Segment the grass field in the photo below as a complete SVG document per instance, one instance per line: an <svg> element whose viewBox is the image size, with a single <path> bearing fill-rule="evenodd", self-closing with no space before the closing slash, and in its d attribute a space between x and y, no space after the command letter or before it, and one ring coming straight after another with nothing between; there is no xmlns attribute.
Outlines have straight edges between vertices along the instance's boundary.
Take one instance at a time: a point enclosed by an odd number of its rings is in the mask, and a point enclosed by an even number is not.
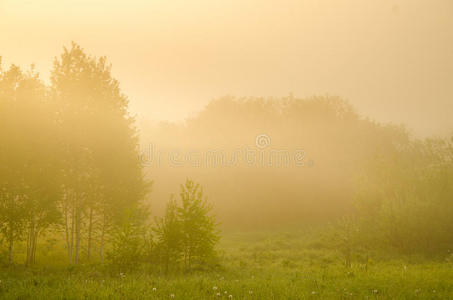
<svg viewBox="0 0 453 300"><path fill-rule="evenodd" d="M301 233L267 232L252 232L237 234L229 233L224 236L220 246L221 266L215 270L182 274L161 274L145 264L136 270L124 273L95 265L83 265L75 267L45 267L40 265L30 268L18 266L0 269L0 299L453 299L453 265L444 260L431 261L418 257L392 258L384 257L369 259L367 263L358 258L354 260L351 268L345 268L340 252L309 241L314 240Z"/></svg>

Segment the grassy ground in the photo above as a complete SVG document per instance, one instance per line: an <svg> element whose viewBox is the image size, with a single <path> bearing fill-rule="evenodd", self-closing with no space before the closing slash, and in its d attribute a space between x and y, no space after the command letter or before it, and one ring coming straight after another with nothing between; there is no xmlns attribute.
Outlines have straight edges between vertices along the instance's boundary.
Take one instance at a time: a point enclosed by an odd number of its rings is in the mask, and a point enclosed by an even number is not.
<svg viewBox="0 0 453 300"><path fill-rule="evenodd" d="M63 267L48 267L38 266L32 269L19 267L0 269L0 299L453 299L453 267L450 263L440 261L436 262L413 258L372 260L366 263L355 260L351 268L347 268L343 265L341 255L334 249L328 249L296 233L261 233L227 234L221 244L222 269L214 271L181 275L165 275L147 271L146 266L139 270L124 273L108 271L97 266Z"/></svg>

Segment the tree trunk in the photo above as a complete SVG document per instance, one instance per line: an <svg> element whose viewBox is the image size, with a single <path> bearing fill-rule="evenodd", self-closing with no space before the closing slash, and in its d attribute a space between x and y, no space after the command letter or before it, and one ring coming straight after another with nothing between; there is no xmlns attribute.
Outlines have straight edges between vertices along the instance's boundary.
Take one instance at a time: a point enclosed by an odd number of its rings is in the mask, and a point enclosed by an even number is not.
<svg viewBox="0 0 453 300"><path fill-rule="evenodd" d="M35 229L34 220L30 220L29 230L28 234L27 243L27 250L26 263L24 263L28 266L32 264L33 251L34 243Z"/></svg>
<svg viewBox="0 0 453 300"><path fill-rule="evenodd" d="M100 250L100 259L101 265L103 262L103 256L104 240L105 234L106 220L106 216L104 211L103 220L102 231L101 235Z"/></svg>
<svg viewBox="0 0 453 300"><path fill-rule="evenodd" d="M8 263L11 265L13 262L13 243L14 241L13 228L14 227L10 226L9 239L9 248Z"/></svg>
<svg viewBox="0 0 453 300"><path fill-rule="evenodd" d="M91 207L90 206L89 221L88 235L87 260L90 261L91 255L92 236L92 232L93 216L93 208Z"/></svg>
<svg viewBox="0 0 453 300"><path fill-rule="evenodd" d="M35 232L33 240L33 246L32 251L31 264L35 264L36 260L36 253L37 245L38 233L39 235L38 229L35 229Z"/></svg>
<svg viewBox="0 0 453 300"><path fill-rule="evenodd" d="M78 264L79 260L80 239L81 221L81 211L80 207L77 207L76 210L76 235L75 254L75 264Z"/></svg>
<svg viewBox="0 0 453 300"><path fill-rule="evenodd" d="M71 221L71 234L70 251L71 252L70 259L70 264L74 263L73 262L73 260L74 254L73 256L74 244L74 238L75 220L75 203L74 203L72 208Z"/></svg>
<svg viewBox="0 0 453 300"><path fill-rule="evenodd" d="M66 201L64 209L65 217L65 226L66 240L68 259L69 264L73 263L72 262L72 256L70 240L69 223L68 217L69 219L68 212L69 208L68 207L68 202Z"/></svg>

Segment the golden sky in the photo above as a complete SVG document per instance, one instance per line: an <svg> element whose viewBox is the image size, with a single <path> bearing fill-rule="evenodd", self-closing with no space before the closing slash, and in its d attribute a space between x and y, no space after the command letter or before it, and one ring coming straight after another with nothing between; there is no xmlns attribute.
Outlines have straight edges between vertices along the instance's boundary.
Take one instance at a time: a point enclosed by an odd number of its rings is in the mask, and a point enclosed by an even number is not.
<svg viewBox="0 0 453 300"><path fill-rule="evenodd" d="M442 134L453 131L453 0L205 0L148 0L109 1L100 0L0 0L0 52L5 64L15 63L25 67L31 63L35 63L43 78L47 80L53 58L61 52L62 47L74 41L82 45L89 53L107 56L113 65L114 74L131 100L131 109L140 119L169 120L181 120L200 109L211 99L228 94L240 96L280 96L292 93L296 96L309 96L313 94L335 94L348 99L361 113L383 121L408 124L418 134Z"/></svg>

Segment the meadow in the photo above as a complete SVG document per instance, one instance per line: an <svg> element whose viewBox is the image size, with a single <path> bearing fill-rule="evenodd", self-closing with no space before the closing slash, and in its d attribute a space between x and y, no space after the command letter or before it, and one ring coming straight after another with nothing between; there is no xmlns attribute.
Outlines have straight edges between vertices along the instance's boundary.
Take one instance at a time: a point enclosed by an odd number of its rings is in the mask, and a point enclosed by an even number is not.
<svg viewBox="0 0 453 300"><path fill-rule="evenodd" d="M166 274L145 263L134 270L123 272L114 268L97 264L84 264L76 266L66 266L43 261L45 253L38 253L36 266L26 268L21 265L2 267L0 274L0 299L7 299L448 299L453 297L453 266L448 259L429 260L420 256L388 256L375 252L365 259L359 252L354 257L351 267L346 267L341 253L317 236L317 231L294 231L274 230L270 231L231 232L224 233L218 248L219 264L210 270L170 273Z"/></svg>
<svg viewBox="0 0 453 300"><path fill-rule="evenodd" d="M87 54L81 46L74 42L55 58L48 80L43 80L33 65L27 71L16 65L0 69L0 299L418 299L453 299L453 135L424 137L413 135L406 126L379 122L361 114L346 100L339 96L281 97L245 97L225 96L211 101L203 109L184 121L138 122L106 57Z"/></svg>

